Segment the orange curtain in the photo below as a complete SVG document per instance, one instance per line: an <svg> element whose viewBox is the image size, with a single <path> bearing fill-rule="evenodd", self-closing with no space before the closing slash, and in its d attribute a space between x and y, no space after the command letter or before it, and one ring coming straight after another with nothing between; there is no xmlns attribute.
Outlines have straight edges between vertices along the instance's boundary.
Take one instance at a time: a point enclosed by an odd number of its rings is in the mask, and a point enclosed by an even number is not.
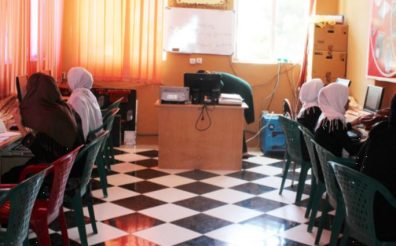
<svg viewBox="0 0 396 246"><path fill-rule="evenodd" d="M0 99L11 94L15 94L15 79L17 75L27 74L30 47L29 42L29 33L30 23L29 19L30 15L29 1L23 0L0 0L0 16L2 17L0 23Z"/></svg>
<svg viewBox="0 0 396 246"><path fill-rule="evenodd" d="M0 16L3 18L0 22L0 99L11 94L16 94L15 85L15 80L16 76L30 74L36 71L51 71L51 75L56 75L60 70L60 45L62 18L62 12L63 0L38 0L39 9L37 15L39 19L37 28L34 29L37 34L37 40L31 43L32 26L31 23L31 0L0 0ZM37 46L37 54L31 54L31 48L32 44Z"/></svg>
<svg viewBox="0 0 396 246"><path fill-rule="evenodd" d="M72 66L83 66L92 72L96 80L109 81L124 81L134 83L161 83L162 45L162 29L164 0L67 0L65 4L65 21L66 25L64 31L64 55Z"/></svg>
<svg viewBox="0 0 396 246"><path fill-rule="evenodd" d="M50 75L60 80L62 71L61 66L61 45L62 31L63 9L63 0L38 0L38 14L37 57L35 71L41 71L50 72Z"/></svg>

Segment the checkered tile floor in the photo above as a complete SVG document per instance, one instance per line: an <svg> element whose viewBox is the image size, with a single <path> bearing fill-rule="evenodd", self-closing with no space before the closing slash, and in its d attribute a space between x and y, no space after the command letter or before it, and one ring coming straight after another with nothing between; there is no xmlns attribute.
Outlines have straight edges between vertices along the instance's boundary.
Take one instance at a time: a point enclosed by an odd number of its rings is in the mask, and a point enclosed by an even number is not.
<svg viewBox="0 0 396 246"><path fill-rule="evenodd" d="M199 245L207 246L240 245L313 245L316 229L311 234L306 231L308 219L304 217L310 186L308 181L304 192L302 205L297 207L294 203L296 186L291 187L292 180L288 179L282 195L278 195L283 164L281 159L266 157L259 151L250 152L250 157L243 160L244 171L214 170L176 170L158 168L158 148L154 146L137 146L133 148L120 148L108 178L109 186L109 196L104 199L96 176L93 185L94 206L99 234L93 234L87 217L88 241L90 245ZM66 212L71 245L80 245L78 233L70 211ZM54 245L61 245L60 227L54 222L51 226L51 239ZM321 245L326 245L331 233L326 229L322 236ZM35 242L34 235L30 235L32 246ZM84 214L88 216L86 208Z"/></svg>

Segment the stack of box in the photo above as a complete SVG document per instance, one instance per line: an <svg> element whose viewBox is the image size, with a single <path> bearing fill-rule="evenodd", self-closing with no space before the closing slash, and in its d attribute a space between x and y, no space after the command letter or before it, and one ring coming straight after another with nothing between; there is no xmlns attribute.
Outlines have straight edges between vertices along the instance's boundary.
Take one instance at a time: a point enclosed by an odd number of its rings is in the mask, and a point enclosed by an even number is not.
<svg viewBox="0 0 396 246"><path fill-rule="evenodd" d="M324 25L315 24L313 34L310 50L308 69L309 72L308 77L313 78L321 78L325 84L335 81L337 77L346 78L347 51L348 31L348 26L344 24Z"/></svg>

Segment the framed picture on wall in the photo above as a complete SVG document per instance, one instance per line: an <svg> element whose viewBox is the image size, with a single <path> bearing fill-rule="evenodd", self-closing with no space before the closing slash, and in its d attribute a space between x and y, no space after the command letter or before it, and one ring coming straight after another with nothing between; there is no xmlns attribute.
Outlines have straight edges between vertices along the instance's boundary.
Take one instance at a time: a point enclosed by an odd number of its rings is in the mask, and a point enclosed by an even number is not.
<svg viewBox="0 0 396 246"><path fill-rule="evenodd" d="M370 0L369 44L368 52L367 75L368 78L382 81L396 82L396 1L392 0Z"/></svg>

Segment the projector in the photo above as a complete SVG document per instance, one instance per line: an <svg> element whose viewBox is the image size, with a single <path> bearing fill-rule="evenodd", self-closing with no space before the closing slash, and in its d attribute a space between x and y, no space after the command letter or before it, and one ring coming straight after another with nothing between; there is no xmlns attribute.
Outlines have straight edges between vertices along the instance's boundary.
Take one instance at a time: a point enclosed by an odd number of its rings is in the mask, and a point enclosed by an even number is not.
<svg viewBox="0 0 396 246"><path fill-rule="evenodd" d="M189 100L189 88L187 87L166 86L165 86L161 86L160 89L160 97L161 103L168 104L184 104L188 102Z"/></svg>

